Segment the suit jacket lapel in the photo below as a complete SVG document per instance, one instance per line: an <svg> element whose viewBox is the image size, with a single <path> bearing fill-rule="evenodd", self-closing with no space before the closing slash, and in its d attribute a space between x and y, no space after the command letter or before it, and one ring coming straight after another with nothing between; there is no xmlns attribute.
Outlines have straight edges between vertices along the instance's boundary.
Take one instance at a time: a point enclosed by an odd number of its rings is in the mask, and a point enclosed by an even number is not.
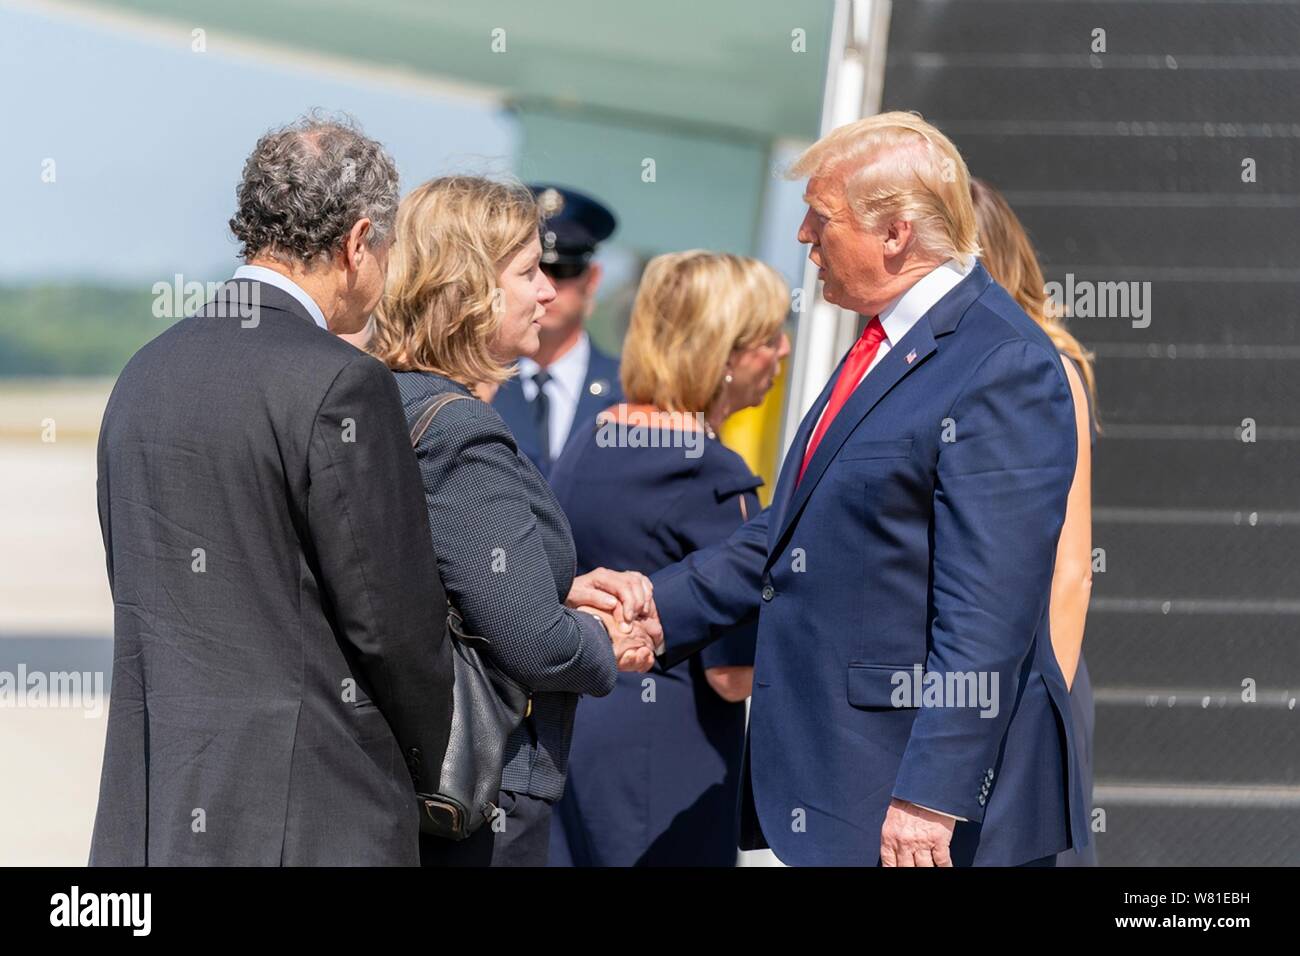
<svg viewBox="0 0 1300 956"><path fill-rule="evenodd" d="M287 292L277 286L252 278L232 278L220 286L212 302L205 305L205 309L213 303L220 303L224 316L235 316L252 321L255 317L252 308L276 310L299 318L314 327L320 328L313 317L303 304ZM256 328L255 322L248 327Z"/></svg>
<svg viewBox="0 0 1300 956"><path fill-rule="evenodd" d="M598 402L596 410L599 411L622 400L619 376L619 361L598 350L593 343L591 350L584 386L584 395L591 395ZM598 385L599 390L598 394L591 391L593 385Z"/></svg>
<svg viewBox="0 0 1300 956"><path fill-rule="evenodd" d="M592 377L590 371L584 383L576 405L574 417L566 441L566 445L574 441L579 434L587 434L593 428L596 415L614 402L607 389L601 395L596 395L591 392Z"/></svg>
<svg viewBox="0 0 1300 956"><path fill-rule="evenodd" d="M536 462L539 454L536 432L533 423L531 406L525 399L519 377L515 376L501 385L492 403L515 437L517 446L527 457Z"/></svg>
<svg viewBox="0 0 1300 956"><path fill-rule="evenodd" d="M595 426L595 418L599 413L620 400L615 387L617 380L617 364L597 351L593 344L586 373L575 407L575 412L565 443L565 448L576 440L577 436L589 433ZM555 449L553 457L557 459L564 449ZM594 383L599 383L599 393L592 391Z"/></svg>
<svg viewBox="0 0 1300 956"><path fill-rule="evenodd" d="M772 514L768 529L769 543L769 560L777 539L779 530L784 524L784 515L792 494L807 443L823 408L827 404L835 382L848 355L847 350L825 384L822 391L802 420L781 466L771 505Z"/></svg>
<svg viewBox="0 0 1300 956"><path fill-rule="evenodd" d="M809 435L840 371L838 366L815 406L805 418L783 465L774 504L781 503L781 511L774 510L769 530L768 567L777 555L780 543L816 485L846 439L882 398L899 382L918 367L936 350L936 338L952 333L964 314L993 281L978 260L969 274L928 311L865 378L846 403L821 441L801 482L793 487Z"/></svg>
<svg viewBox="0 0 1300 956"><path fill-rule="evenodd" d="M929 322L923 317L886 355L875 368L870 371L842 408L821 440L802 479L793 490L790 500L780 517L779 526L773 545L778 544L798 514L841 446L861 421L896 384L921 365L935 349L935 343ZM775 550L774 546L769 552L769 562ZM797 463L792 471L797 475ZM816 421L811 412L808 417Z"/></svg>

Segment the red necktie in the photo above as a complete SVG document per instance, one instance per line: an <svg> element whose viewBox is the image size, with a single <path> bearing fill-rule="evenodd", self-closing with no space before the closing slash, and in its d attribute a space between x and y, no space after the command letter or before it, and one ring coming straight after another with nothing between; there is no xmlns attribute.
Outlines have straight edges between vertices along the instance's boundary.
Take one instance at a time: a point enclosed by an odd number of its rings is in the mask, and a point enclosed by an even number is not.
<svg viewBox="0 0 1300 956"><path fill-rule="evenodd" d="M838 413L850 397L874 359L881 342L885 337L884 329L877 316L870 321L850 351L837 379L823 414L808 444L796 483L801 480L819 444Z"/></svg>

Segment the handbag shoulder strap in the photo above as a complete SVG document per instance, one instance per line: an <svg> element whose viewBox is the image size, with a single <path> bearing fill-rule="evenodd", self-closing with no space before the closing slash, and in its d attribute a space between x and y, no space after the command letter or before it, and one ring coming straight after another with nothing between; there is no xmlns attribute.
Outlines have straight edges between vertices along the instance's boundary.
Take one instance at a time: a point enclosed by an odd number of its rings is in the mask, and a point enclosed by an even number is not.
<svg viewBox="0 0 1300 956"><path fill-rule="evenodd" d="M413 448L417 445L439 411L449 403L459 400L469 400L471 396L447 392L431 397L421 410L410 430L410 440ZM459 612L452 604L448 594L447 613L447 625L450 636L462 643L490 653L491 645L486 639L467 633L463 627L463 620ZM500 679L517 685L521 691L527 695L524 717L532 716L532 691L501 673Z"/></svg>
<svg viewBox="0 0 1300 956"><path fill-rule="evenodd" d="M470 396L458 394L453 392L445 392L430 398L421 411L410 430L410 440L412 447L416 447L439 411L452 401L461 400L469 400Z"/></svg>

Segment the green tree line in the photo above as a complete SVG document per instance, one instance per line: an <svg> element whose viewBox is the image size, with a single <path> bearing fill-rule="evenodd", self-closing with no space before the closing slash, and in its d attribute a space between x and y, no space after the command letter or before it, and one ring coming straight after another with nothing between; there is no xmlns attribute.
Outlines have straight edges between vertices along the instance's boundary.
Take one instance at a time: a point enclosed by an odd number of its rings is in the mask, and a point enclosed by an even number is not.
<svg viewBox="0 0 1300 956"><path fill-rule="evenodd" d="M148 285L127 288L84 284L41 284L37 285L0 285L0 376L115 376L139 347L165 329L173 320L153 316L153 295Z"/></svg>

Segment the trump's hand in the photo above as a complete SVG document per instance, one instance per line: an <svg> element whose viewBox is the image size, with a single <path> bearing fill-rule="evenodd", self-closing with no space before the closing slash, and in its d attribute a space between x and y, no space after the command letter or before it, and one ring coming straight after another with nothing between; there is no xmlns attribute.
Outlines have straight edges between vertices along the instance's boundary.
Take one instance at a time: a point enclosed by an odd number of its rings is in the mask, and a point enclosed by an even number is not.
<svg viewBox="0 0 1300 956"><path fill-rule="evenodd" d="M955 823L954 819L898 799L891 799L881 833L881 864L886 867L952 867L949 847Z"/></svg>
<svg viewBox="0 0 1300 956"><path fill-rule="evenodd" d="M637 619L653 613L653 587L648 577L636 571L617 572L604 568L598 568L588 573L574 578L565 604L573 609L582 606L594 607L610 614L617 614L626 625ZM622 628L623 633L628 633L628 628Z"/></svg>
<svg viewBox="0 0 1300 956"><path fill-rule="evenodd" d="M654 599L650 597L643 612L632 620L633 632L644 638L650 645L653 651L659 647L663 640L663 631Z"/></svg>

